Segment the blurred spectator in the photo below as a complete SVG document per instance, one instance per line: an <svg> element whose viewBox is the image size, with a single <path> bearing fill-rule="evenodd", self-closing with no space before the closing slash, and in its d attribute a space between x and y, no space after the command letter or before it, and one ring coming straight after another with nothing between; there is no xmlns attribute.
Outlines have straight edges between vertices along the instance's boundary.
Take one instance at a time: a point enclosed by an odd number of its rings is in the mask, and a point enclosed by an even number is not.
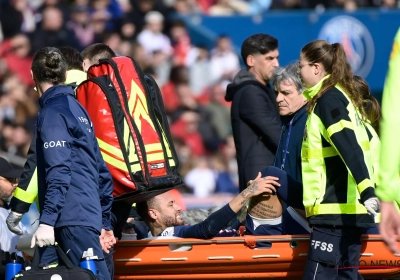
<svg viewBox="0 0 400 280"><path fill-rule="evenodd" d="M240 64L238 56L234 51L232 45L231 39L227 35L222 35L218 38L215 49L211 50L211 62L210 69L212 77L212 82L225 81L232 81L233 78L240 69Z"/></svg>
<svg viewBox="0 0 400 280"><path fill-rule="evenodd" d="M201 13L202 11L201 7L200 7L198 2L200 2L201 1L191 0L175 0L174 3L174 10L181 15L186 15L196 13Z"/></svg>
<svg viewBox="0 0 400 280"><path fill-rule="evenodd" d="M203 13L208 14L209 12L210 7L211 7L215 4L215 0L196 0L197 4L200 8Z"/></svg>
<svg viewBox="0 0 400 280"><path fill-rule="evenodd" d="M130 56L140 65L141 69L145 69L149 66L149 62L146 55L146 52L143 46L142 46L138 43L134 42L132 45L131 51L131 55Z"/></svg>
<svg viewBox="0 0 400 280"><path fill-rule="evenodd" d="M31 45L29 39L26 35L18 34L7 40L0 44L0 58L3 62L10 73L14 74L22 81L24 85L29 86L33 86L33 81L31 77L30 70L31 65L32 61L31 50ZM2 75L1 70L0 72L0 78Z"/></svg>
<svg viewBox="0 0 400 280"><path fill-rule="evenodd" d="M118 51L122 42L120 34L117 32L107 32L109 33L104 33L102 37L102 42L106 45L113 50Z"/></svg>
<svg viewBox="0 0 400 280"><path fill-rule="evenodd" d="M177 20L172 23L170 30L171 37L172 41L173 51L173 65L185 66L188 58L189 53L193 48L190 37L187 31L185 23L181 20Z"/></svg>
<svg viewBox="0 0 400 280"><path fill-rule="evenodd" d="M156 11L152 11L146 14L145 19L146 25L143 31L139 33L137 39L140 44L144 47L148 55L150 56L156 51L161 51L165 55L165 59L168 59L172 53L171 43L169 39L166 35L162 33L163 28L164 16L160 13Z"/></svg>
<svg viewBox="0 0 400 280"><path fill-rule="evenodd" d="M37 11L40 14L38 15L42 15L45 9L49 7L55 7L59 9L62 13L63 18L65 22L69 21L70 11L68 5L65 0L42 0L40 5ZM29 1L32 2L34 1Z"/></svg>
<svg viewBox="0 0 400 280"><path fill-rule="evenodd" d="M130 0L131 6L132 8L130 12L125 15L125 18L129 18L133 20L135 24L138 31L138 32L142 31L144 27L146 24L145 19L145 15L151 11L156 11L160 12L160 13L168 16L169 12L164 3L163 0Z"/></svg>
<svg viewBox="0 0 400 280"><path fill-rule="evenodd" d="M390 9L395 8L399 8L400 6L400 2L397 0L382 0L379 2L381 2L380 4L382 8L388 8Z"/></svg>
<svg viewBox="0 0 400 280"><path fill-rule="evenodd" d="M210 72L210 61L208 49L202 46L199 46L190 50L186 60L186 64L189 68L189 83L194 95L198 96L204 93L212 83L212 76Z"/></svg>
<svg viewBox="0 0 400 280"><path fill-rule="evenodd" d="M203 157L199 157L195 162L195 166L192 170L188 172L184 179L185 184L193 190L195 196L200 197L206 197L213 193L215 189L216 184L214 175L213 171L210 167L208 160Z"/></svg>
<svg viewBox="0 0 400 280"><path fill-rule="evenodd" d="M0 21L4 38L6 39L14 36L22 32L30 32L34 31L35 27L35 22L34 15L32 9L28 5L28 0L11 0L0 2Z"/></svg>
<svg viewBox="0 0 400 280"><path fill-rule="evenodd" d="M206 110L207 108L211 114L210 122L215 129L219 139L226 139L232 132L230 121L231 120L230 115L230 104L225 101L226 85L224 86L219 83L212 86L210 91L209 102L205 106Z"/></svg>
<svg viewBox="0 0 400 280"><path fill-rule="evenodd" d="M63 15L60 9L54 6L48 6L43 11L43 17L42 21L40 25L30 36L33 51L35 52L43 47L49 46L58 47L68 46L79 49L79 45L74 33L70 30L64 27L64 22Z"/></svg>
<svg viewBox="0 0 400 280"><path fill-rule="evenodd" d="M182 66L176 66L171 69L170 74L169 80L166 84L161 87L161 91L163 98L165 109L167 114L171 114L173 111L177 109L180 103L176 90L176 86L179 84L186 84L189 82L188 69Z"/></svg>
<svg viewBox="0 0 400 280"><path fill-rule="evenodd" d="M212 124L211 120L212 114L208 109L197 102L194 97L188 84L179 84L176 88L180 103L179 107L171 114L171 119L173 123L181 118L184 113L189 112L193 112L199 114L197 119L198 123L198 132L200 133L203 144L207 151L211 152L215 152L218 148L221 143L221 139L219 138L215 128Z"/></svg>
<svg viewBox="0 0 400 280"><path fill-rule="evenodd" d="M241 0L217 0L215 4L209 8L209 14L213 16L231 16L237 14L249 14L250 12L250 8L249 4Z"/></svg>
<svg viewBox="0 0 400 280"><path fill-rule="evenodd" d="M158 85L162 87L165 84L169 81L169 77L171 69L171 62L168 58L165 53L159 50L158 51L154 51L151 57L150 64L151 68L154 69L155 74L157 77L157 81Z"/></svg>
<svg viewBox="0 0 400 280"><path fill-rule="evenodd" d="M117 53L122 56L131 56L132 50L132 42L131 42L127 40L122 40L120 44L117 49Z"/></svg>
<svg viewBox="0 0 400 280"><path fill-rule="evenodd" d="M89 11L89 7L85 5L77 5L72 8L71 15L71 20L67 24L67 28L73 31L76 37L79 44L79 50L81 51L86 47L94 43L95 37L95 32L90 18Z"/></svg>
<svg viewBox="0 0 400 280"><path fill-rule="evenodd" d="M111 32L117 29L117 25L118 27L119 25L123 15L121 8L119 4L116 0L92 0L91 3L92 3L93 11L92 13L107 19L105 26L105 31Z"/></svg>
<svg viewBox="0 0 400 280"><path fill-rule="evenodd" d="M238 184L235 184L231 177L230 173L228 169L228 164L225 158L224 158L220 155L215 155L212 159L212 166L215 173L215 178L216 182L215 193L224 193L237 194L239 193L239 189Z"/></svg>
<svg viewBox="0 0 400 280"><path fill-rule="evenodd" d="M205 155L205 148L203 144L203 140L201 135L199 131L199 125L200 117L198 113L192 111L188 111L181 114L180 118L171 124L170 128L172 136L181 140L185 146L187 146L189 150L185 152L196 157L203 156Z"/></svg>
<svg viewBox="0 0 400 280"><path fill-rule="evenodd" d="M134 19L128 18L124 18L120 30L121 35L124 40L127 40L132 41L136 39L137 31L137 29Z"/></svg>

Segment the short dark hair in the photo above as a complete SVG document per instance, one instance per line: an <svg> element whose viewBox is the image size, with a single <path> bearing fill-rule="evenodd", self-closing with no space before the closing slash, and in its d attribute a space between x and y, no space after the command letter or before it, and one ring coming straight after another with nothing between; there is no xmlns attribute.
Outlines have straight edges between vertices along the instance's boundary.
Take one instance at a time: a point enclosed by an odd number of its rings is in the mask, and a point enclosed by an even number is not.
<svg viewBox="0 0 400 280"><path fill-rule="evenodd" d="M248 55L261 54L263 55L278 48L278 40L275 38L267 34L259 33L261 34L255 34L247 38L243 43L241 49L241 54L243 61L247 67L247 62L246 62Z"/></svg>
<svg viewBox="0 0 400 280"><path fill-rule="evenodd" d="M65 83L66 78L67 64L62 54L59 49L52 47L44 47L39 50L35 55L33 59L31 68L35 82L40 83L49 83L53 85L57 85Z"/></svg>
<svg viewBox="0 0 400 280"><path fill-rule="evenodd" d="M137 214L141 217L143 221L148 221L149 219L148 210L155 207L157 203L157 196L156 196L147 200L139 202L136 203L136 210Z"/></svg>
<svg viewBox="0 0 400 280"><path fill-rule="evenodd" d="M83 60L88 59L93 64L98 64L100 59L109 59L117 56L116 55L115 53L108 45L101 43L98 43L90 45L81 52L81 56Z"/></svg>
<svg viewBox="0 0 400 280"><path fill-rule="evenodd" d="M83 71L83 60L80 53L77 49L70 47L67 46L59 48L60 51L64 57L67 64L67 70L79 70Z"/></svg>

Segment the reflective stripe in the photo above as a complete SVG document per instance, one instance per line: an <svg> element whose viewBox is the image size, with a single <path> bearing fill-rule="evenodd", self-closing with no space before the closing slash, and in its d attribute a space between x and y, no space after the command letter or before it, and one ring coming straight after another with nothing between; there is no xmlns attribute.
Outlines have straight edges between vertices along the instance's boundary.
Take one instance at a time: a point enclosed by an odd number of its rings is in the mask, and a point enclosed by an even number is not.
<svg viewBox="0 0 400 280"><path fill-rule="evenodd" d="M374 219L375 223L380 223L381 221L381 213L376 213L378 214L374 216Z"/></svg>
<svg viewBox="0 0 400 280"><path fill-rule="evenodd" d="M168 161L170 166L173 167L171 166L175 166L175 161L173 159L169 159L169 161Z"/></svg>
<svg viewBox="0 0 400 280"><path fill-rule="evenodd" d="M331 147L322 148L322 150L320 149L315 149L303 148L302 155L303 158L312 159L318 159L330 157L338 155L338 154L335 148L331 146Z"/></svg>
<svg viewBox="0 0 400 280"><path fill-rule="evenodd" d="M327 127L327 132L330 137L334 134L344 129L344 128L348 128L349 129L354 130L354 126L352 122L350 122L352 121L342 120L332 125L328 128Z"/></svg>
<svg viewBox="0 0 400 280"><path fill-rule="evenodd" d="M37 198L38 191L37 178L37 169L36 167L30 181L26 190L20 189L22 188L17 187L14 192L14 197L15 197L22 201L26 203L31 204L35 201L35 198Z"/></svg>
<svg viewBox="0 0 400 280"><path fill-rule="evenodd" d="M153 129L155 131L154 123L152 121L149 115L147 108L147 101L144 94L140 88L135 82L136 81L132 80L131 87L131 91L129 99L128 106L133 117L137 127L139 131L139 133L142 133L141 129L143 120L146 120L148 123Z"/></svg>
<svg viewBox="0 0 400 280"><path fill-rule="evenodd" d="M368 141L362 141L360 144L364 152L365 151L369 151L370 149L370 142Z"/></svg>
<svg viewBox="0 0 400 280"><path fill-rule="evenodd" d="M369 187L374 187L374 186L373 182L369 179L365 179L357 185L358 190L360 194L366 189Z"/></svg>
<svg viewBox="0 0 400 280"><path fill-rule="evenodd" d="M99 138L97 138L97 139L99 146L102 150L106 151L110 154L114 155L118 157L122 160L123 160L123 156L122 151L118 148L107 143Z"/></svg>
<svg viewBox="0 0 400 280"><path fill-rule="evenodd" d="M37 195L37 187L36 189L36 193L32 193L24 190L18 187L17 187L14 192L14 197L26 203L32 204L34 202Z"/></svg>
<svg viewBox="0 0 400 280"><path fill-rule="evenodd" d="M128 173L129 172L125 162L122 162L112 157L106 153L105 152L101 152L102 155L104 160L106 163L115 167ZM131 165L131 171L134 172L140 171L142 170L139 162L135 164Z"/></svg>
<svg viewBox="0 0 400 280"><path fill-rule="evenodd" d="M307 217L312 216L324 214L366 214L368 213L365 207L361 204L357 203L358 204L320 204L313 206L305 207Z"/></svg>
<svg viewBox="0 0 400 280"><path fill-rule="evenodd" d="M161 143L156 143L152 144L149 144L145 145L145 148L146 152L162 151L162 147Z"/></svg>
<svg viewBox="0 0 400 280"><path fill-rule="evenodd" d="M164 156L163 152L159 152L161 153L147 154L147 158L148 162L152 162L157 161L164 160Z"/></svg>

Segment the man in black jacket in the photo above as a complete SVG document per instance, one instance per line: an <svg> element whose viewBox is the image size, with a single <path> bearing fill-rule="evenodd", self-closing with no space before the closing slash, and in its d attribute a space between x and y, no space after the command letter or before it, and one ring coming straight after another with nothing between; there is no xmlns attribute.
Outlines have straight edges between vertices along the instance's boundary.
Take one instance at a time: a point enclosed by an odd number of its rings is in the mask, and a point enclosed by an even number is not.
<svg viewBox="0 0 400 280"><path fill-rule="evenodd" d="M247 69L243 69L236 75L232 84L228 85L227 92L225 99L228 101L232 101L231 118L233 133L236 149L239 174L239 184L241 192L246 187L246 183L252 178L255 178L260 170L267 166L272 165L279 141L281 127L281 123L276 103L276 97L273 90L269 84L270 79L279 65L278 59L279 55L277 39L266 34L255 34L246 39L242 44L241 53L242 57Z"/></svg>

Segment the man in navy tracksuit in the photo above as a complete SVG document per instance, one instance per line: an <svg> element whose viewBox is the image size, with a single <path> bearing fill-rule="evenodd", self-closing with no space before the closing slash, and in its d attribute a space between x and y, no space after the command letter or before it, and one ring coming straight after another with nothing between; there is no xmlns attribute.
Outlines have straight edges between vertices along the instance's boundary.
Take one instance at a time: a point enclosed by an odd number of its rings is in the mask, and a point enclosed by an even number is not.
<svg viewBox="0 0 400 280"><path fill-rule="evenodd" d="M99 238L102 228L110 231L110 210L113 199L112 192L113 186L110 174L101 156L90 118L85 110L75 99L72 87L62 85L65 80L66 64L59 50L55 48L43 48L35 55L32 65L32 74L40 97L39 101L41 109L38 116L37 125L37 139L36 143L37 153L38 193L40 212L39 226L32 239L32 248L36 243L40 248L41 263L46 264L58 262L54 247L42 247L52 245L56 241L74 264L78 265L84 251L92 247L96 256L103 260L103 254ZM98 279L110 279L105 262L102 260L97 262Z"/></svg>
<svg viewBox="0 0 400 280"><path fill-rule="evenodd" d="M303 88L301 80L297 73L297 64L292 64L277 70L271 79L277 94L276 99L283 124L279 143L273 166L268 167L262 170L262 176L274 176L279 178L280 187L272 189L278 192L278 196L262 197L258 197L252 200L250 204L248 213L251 218L247 217L246 226L246 232L255 235L296 234L304 234L309 233L310 229L307 222L299 213L304 212L304 207L302 204L302 193L301 150L301 146L305 125L307 119L306 104L306 100L302 95ZM251 223L251 219L255 226L249 227Z"/></svg>

